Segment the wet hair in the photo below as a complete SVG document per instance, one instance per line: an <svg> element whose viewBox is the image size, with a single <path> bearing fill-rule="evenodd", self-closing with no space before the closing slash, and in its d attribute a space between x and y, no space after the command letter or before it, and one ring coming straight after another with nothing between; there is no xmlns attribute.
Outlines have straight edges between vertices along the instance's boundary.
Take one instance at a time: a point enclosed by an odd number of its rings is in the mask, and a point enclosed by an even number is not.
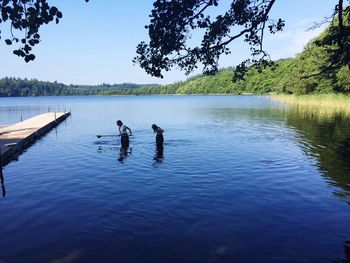
<svg viewBox="0 0 350 263"><path fill-rule="evenodd" d="M155 124L151 124L153 125L151 126L153 130L155 130L159 127Z"/></svg>
<svg viewBox="0 0 350 263"><path fill-rule="evenodd" d="M116 124L119 126L123 125L122 121L121 120L117 120Z"/></svg>

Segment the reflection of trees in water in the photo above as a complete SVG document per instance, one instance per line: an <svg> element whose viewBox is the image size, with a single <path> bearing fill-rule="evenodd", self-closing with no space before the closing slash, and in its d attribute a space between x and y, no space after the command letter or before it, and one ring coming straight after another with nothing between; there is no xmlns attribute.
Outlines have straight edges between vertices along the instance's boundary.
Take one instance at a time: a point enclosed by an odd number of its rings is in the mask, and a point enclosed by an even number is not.
<svg viewBox="0 0 350 263"><path fill-rule="evenodd" d="M334 194L345 199L350 206L350 200L348 199L350 195L350 118L340 114L328 115L324 116L302 110L299 108L292 108L285 111L285 115L286 123L299 131L301 135L299 142L306 155L311 156L317 160L317 165L327 179L327 183L337 187L337 189ZM338 260L332 262L336 263L350 263L350 241L344 241L344 252L345 258Z"/></svg>
<svg viewBox="0 0 350 263"><path fill-rule="evenodd" d="M256 122L262 122L263 127L266 123L279 122L284 122L298 132L299 136L298 142L304 153L317 161L317 165L323 175L327 179L327 183L336 187L335 195L344 198L350 206L350 117L338 113L323 115L318 112L305 110L301 108L294 108L290 107L287 109L216 109L212 111L214 119L222 119L229 120L248 118ZM331 261L334 263L350 263L350 241L344 241L344 255L342 259Z"/></svg>
<svg viewBox="0 0 350 263"><path fill-rule="evenodd" d="M286 120L287 124L297 129L302 135L299 143L306 154L313 157L317 160L317 165L324 175L324 176L328 178L327 182L332 185L339 187L341 189L333 194L342 197L346 197L350 196L350 118L339 114L331 116L328 115L323 117L315 114L306 112L296 108L297 109L290 109L285 112Z"/></svg>
<svg viewBox="0 0 350 263"><path fill-rule="evenodd" d="M286 109L281 108L259 109L237 109L233 108L215 109L211 110L214 119L224 119L228 121L247 119L256 122L262 122L261 126L265 127L267 124L284 122L289 126L297 130L299 137L298 143L306 155L310 156L317 161L317 165L327 179L327 183L337 187L337 191L333 194L345 198L349 198L350 194L350 117L339 113L330 114L332 113L323 114L319 111L309 108L307 109L299 107L290 107ZM280 124L273 126L278 128ZM350 204L350 200L346 201Z"/></svg>

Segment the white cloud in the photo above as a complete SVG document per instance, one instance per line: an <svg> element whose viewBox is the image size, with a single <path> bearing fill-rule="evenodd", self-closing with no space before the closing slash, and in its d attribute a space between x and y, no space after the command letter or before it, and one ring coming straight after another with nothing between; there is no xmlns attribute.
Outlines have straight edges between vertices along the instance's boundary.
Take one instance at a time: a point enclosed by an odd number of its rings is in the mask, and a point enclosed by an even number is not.
<svg viewBox="0 0 350 263"><path fill-rule="evenodd" d="M300 21L292 28L268 37L266 38L265 47L270 53L272 59L276 60L282 58L292 57L301 52L302 52L306 44L311 40L318 36L326 27L326 25L320 27L313 30L308 30L315 20L313 19L306 19L301 21Z"/></svg>
<svg viewBox="0 0 350 263"><path fill-rule="evenodd" d="M283 58L293 57L299 53L301 53L308 42L318 36L326 27L326 25L316 29L312 30L308 30L315 22L319 22L319 20L312 18L309 18L300 20L293 24L288 24L283 31L275 34L265 34L264 45L264 49L271 55L271 59L275 60ZM249 46L240 39L233 43L230 47L232 52L230 55L222 56L220 59L220 67L226 67L238 64L242 61L250 57L250 53Z"/></svg>

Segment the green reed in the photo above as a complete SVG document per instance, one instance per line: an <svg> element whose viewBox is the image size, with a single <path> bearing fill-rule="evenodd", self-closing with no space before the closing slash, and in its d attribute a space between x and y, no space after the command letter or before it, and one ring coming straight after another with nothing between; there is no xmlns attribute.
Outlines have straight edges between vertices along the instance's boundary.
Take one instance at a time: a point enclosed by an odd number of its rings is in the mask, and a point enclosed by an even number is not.
<svg viewBox="0 0 350 263"><path fill-rule="evenodd" d="M339 115L350 116L350 95L338 94L319 94L317 95L270 95L273 99L284 104L288 107L297 108L299 112L302 112L320 117L334 117L335 115Z"/></svg>

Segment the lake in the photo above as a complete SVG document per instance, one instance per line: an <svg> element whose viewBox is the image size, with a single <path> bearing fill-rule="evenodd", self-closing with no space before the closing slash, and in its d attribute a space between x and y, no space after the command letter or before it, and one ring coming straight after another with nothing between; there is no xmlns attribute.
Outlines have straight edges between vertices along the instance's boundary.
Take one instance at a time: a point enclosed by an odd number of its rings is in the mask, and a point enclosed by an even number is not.
<svg viewBox="0 0 350 263"><path fill-rule="evenodd" d="M266 97L252 96L137 96L133 97L62 97L0 98L0 125L10 124L50 110L71 110L72 116L38 141L3 169L4 179L3 196L0 200L1 227L0 232L0 262L273 262L350 262L350 120L344 116L323 117L305 113L299 109L287 108ZM95 135L117 135L115 122L118 118L131 128L134 135L130 138L131 150L120 151L120 137L112 136L99 138ZM151 126L153 122L164 129L164 152L157 151Z"/></svg>

